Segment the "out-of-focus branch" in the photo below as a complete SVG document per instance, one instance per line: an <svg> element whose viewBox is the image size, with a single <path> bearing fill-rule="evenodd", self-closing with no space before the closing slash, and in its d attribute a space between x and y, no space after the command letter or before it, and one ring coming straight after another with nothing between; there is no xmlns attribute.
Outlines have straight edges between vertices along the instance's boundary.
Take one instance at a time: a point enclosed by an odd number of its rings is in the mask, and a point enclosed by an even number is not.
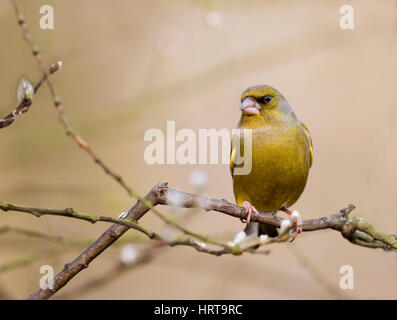
<svg viewBox="0 0 397 320"><path fill-rule="evenodd" d="M15 227L7 225L0 225L0 234L5 233L13 233L26 236L28 237L44 239L45 240L50 240L54 241L59 242L63 240L63 238L59 236L55 236L47 234L42 233L34 230L27 229Z"/></svg>
<svg viewBox="0 0 397 320"><path fill-rule="evenodd" d="M144 264L151 262L157 255L154 254L154 251L160 246L156 245L152 245L138 252L136 258L132 259L132 261L123 261L122 257L116 264L105 273L92 279L85 283L64 293L56 298L63 299L68 299L72 297L74 298L79 295L109 284L127 272L132 270Z"/></svg>
<svg viewBox="0 0 397 320"><path fill-rule="evenodd" d="M220 243L215 242L208 238L203 239L201 235L193 233L179 225L174 223L156 209L151 203L141 196L124 181L123 177L112 170L95 154L87 142L79 135L75 132L64 112L61 100L56 90L50 75L45 73L39 49L28 30L26 24L25 19L19 6L17 0L13 0L14 6L16 11L19 24L24 38L28 43L31 49L37 65L40 70L46 75L47 83L52 94L55 108L56 108L58 114L58 118L62 124L68 136L72 137L75 142L103 169L105 173L111 177L123 187L127 191L129 195L137 199L149 208L159 217L165 222L185 233L210 243L223 246L225 250L215 251L208 249L204 249L199 246L195 240L181 240L172 244L176 245L188 245L197 249L195 250L207 251L207 253L220 255L221 254L230 252L229 248Z"/></svg>
<svg viewBox="0 0 397 320"><path fill-rule="evenodd" d="M347 299L347 296L341 292L340 288L333 283L316 263L314 259L307 255L300 246L295 243L293 246L289 246L290 251L302 266L320 286L324 288L333 299Z"/></svg>
<svg viewBox="0 0 397 320"><path fill-rule="evenodd" d="M46 77L48 86L51 92L53 98L53 102L56 109L59 121L61 122L67 135L73 139L91 158L96 163L103 169L105 173L109 175L127 191L129 195L141 200L142 202L143 198L124 181L123 177L115 172L100 159L85 140L75 131L65 114L61 99L56 89L51 76L47 74L41 58L40 51L32 36L29 32L26 23L25 18L18 4L17 0L12 0L14 5L19 25L21 29L24 38L29 45L37 66Z"/></svg>
<svg viewBox="0 0 397 320"><path fill-rule="evenodd" d="M58 244L49 248L33 253L26 254L22 256L13 259L4 263L0 264L0 273L16 269L16 268L30 265L36 261L41 258L54 256L54 254L58 254L64 251L67 247L62 244Z"/></svg>
<svg viewBox="0 0 397 320"><path fill-rule="evenodd" d="M55 108L56 108L59 120L63 126L66 133L69 136L91 157L91 159L103 169L105 173L115 180L129 195L137 199L143 203L153 211L158 216L167 223L171 222L162 214L148 202L125 181L122 176L118 174L114 171L99 158L89 145L73 128L65 114L61 99L55 88L55 86L49 73L47 73L43 65L39 49L28 30L24 17L17 1L18 0L12 0L14 5L17 16L19 26L20 26L24 39L26 40L30 47L37 66L43 73L43 77L45 77L53 98ZM180 230L185 232L187 230Z"/></svg>
<svg viewBox="0 0 397 320"><path fill-rule="evenodd" d="M32 264L40 259L51 257L68 251L79 250L86 247L96 239L84 239L80 240L76 239L69 239L59 236L53 236L32 230L17 228L9 226L0 226L0 233L12 232L19 235L53 241L53 245L37 252L23 255L8 261L0 264L0 273L10 271L20 267L24 267ZM118 247L132 242L137 243L146 243L152 240L140 233L136 233L127 235L126 235L113 244L112 248ZM1 298L1 292L0 294L0 300Z"/></svg>
<svg viewBox="0 0 397 320"><path fill-rule="evenodd" d="M303 221L303 231L312 231L326 229L332 229L338 231L347 239L353 243L373 248L378 247L385 249L397 249L397 240L394 236L381 233L362 218L356 217L350 219L349 214L354 208L352 204L346 208L341 210L337 213L317 219L309 219ZM89 263L105 250L128 230L130 226L114 224L106 231L78 257L70 263L66 264L63 270L54 278L53 285L53 289L47 287L41 288L31 295L29 299L48 299L55 293L68 283L71 279L81 271L88 267ZM241 219L246 219L247 213L244 208L231 203L223 199L219 200L208 197L191 194L180 190L169 188L166 183L159 183L149 192L145 198L145 202L150 202L152 206L160 205L175 205L174 203L170 204L167 199L178 197L179 201L179 206L187 208L200 207L207 211L213 210L219 212ZM227 252L227 248L215 251L192 239L187 239L166 243L170 246L183 244L193 246L199 251L219 255ZM150 210L143 202L139 201L127 212L126 217L132 221L137 221ZM266 213L259 213L259 215L252 217L252 221L262 222L280 227L284 219L280 218L275 215ZM270 238L265 244L286 240L280 239L274 239ZM244 251L254 250L261 244L256 244L248 248ZM241 254L242 252L232 251L233 254Z"/></svg>
<svg viewBox="0 0 397 320"><path fill-rule="evenodd" d="M52 64L48 69L43 75L39 82L34 86L34 89L28 81L24 79L23 81L26 81L27 85L31 87L31 92L26 92L28 93L21 96L21 100L19 104L15 109L2 119L0 119L0 129L10 126L15 120L18 115L25 113L30 110L31 104L32 106L32 101L33 95L38 93L38 91L41 86L47 79L49 75L54 73L60 69L63 63L59 61L59 62Z"/></svg>

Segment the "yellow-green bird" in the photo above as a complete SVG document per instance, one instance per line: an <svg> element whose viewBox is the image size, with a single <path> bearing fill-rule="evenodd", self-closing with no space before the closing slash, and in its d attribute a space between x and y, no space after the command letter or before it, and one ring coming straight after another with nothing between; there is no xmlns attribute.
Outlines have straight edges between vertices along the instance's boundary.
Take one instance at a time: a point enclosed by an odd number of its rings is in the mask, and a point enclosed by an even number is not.
<svg viewBox="0 0 397 320"><path fill-rule="evenodd" d="M234 170L237 166L236 161L236 144L240 145L240 152L243 153L244 146L243 139L233 138L232 144L230 166L233 179L233 187L236 203L246 209L248 213L246 232L251 224L258 226L258 224L250 223L251 214L257 214L258 210L264 212L276 212L280 209L290 215L292 213L288 208L296 202L304 190L307 181L309 170L313 161L313 150L311 137L307 128L298 118L282 94L271 86L263 85L257 85L248 88L242 92L240 109L242 113L238 127L242 129L252 129L252 169L249 174L235 175ZM272 225L259 224L258 234L266 234L272 237L277 236L277 229ZM302 229L299 225L294 232L293 240Z"/></svg>

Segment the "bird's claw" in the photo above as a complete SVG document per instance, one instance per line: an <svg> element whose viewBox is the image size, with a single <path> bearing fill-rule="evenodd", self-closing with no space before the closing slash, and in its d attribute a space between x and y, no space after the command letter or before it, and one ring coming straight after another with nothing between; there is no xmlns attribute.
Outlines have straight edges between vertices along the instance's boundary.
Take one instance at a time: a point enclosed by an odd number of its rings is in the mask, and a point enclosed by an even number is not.
<svg viewBox="0 0 397 320"><path fill-rule="evenodd" d="M260 215L259 214L257 210L250 202L246 201L244 201L243 206L247 213L246 224L248 225L250 223L252 216L256 217L256 216ZM242 219L241 220L244 222Z"/></svg>
<svg viewBox="0 0 397 320"><path fill-rule="evenodd" d="M284 208L281 210L288 214L290 219L291 223L296 225L294 232L293 232L291 237L290 242L294 241L297 237L299 233L301 233L303 229L302 226L302 220L300 215L298 211L294 210L295 211L292 211L286 208Z"/></svg>
<svg viewBox="0 0 397 320"><path fill-rule="evenodd" d="M302 232L302 224L297 224L297 225L294 232L293 233L290 240L288 241L290 242L294 241L297 238L298 234Z"/></svg>

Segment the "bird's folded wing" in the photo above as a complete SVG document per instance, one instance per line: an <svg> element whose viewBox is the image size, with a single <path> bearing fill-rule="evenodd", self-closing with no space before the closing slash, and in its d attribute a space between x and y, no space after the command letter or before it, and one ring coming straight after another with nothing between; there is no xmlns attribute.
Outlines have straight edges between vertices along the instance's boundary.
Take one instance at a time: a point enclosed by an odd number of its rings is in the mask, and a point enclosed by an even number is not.
<svg viewBox="0 0 397 320"><path fill-rule="evenodd" d="M313 160L313 146L311 136L309 131L305 124L302 121L301 123L302 125L305 130L306 134L307 133L310 144L310 167L312 166Z"/></svg>
<svg viewBox="0 0 397 320"><path fill-rule="evenodd" d="M230 171L233 178L233 171L236 165L235 166L236 152L236 147L235 145L238 139L236 135L233 135L232 138L231 144L230 161Z"/></svg>

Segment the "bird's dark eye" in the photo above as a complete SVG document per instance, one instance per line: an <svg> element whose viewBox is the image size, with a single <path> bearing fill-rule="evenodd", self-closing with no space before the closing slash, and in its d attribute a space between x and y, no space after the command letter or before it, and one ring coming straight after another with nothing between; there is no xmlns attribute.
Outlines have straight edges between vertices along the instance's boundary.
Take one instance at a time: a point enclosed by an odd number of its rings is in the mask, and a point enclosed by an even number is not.
<svg viewBox="0 0 397 320"><path fill-rule="evenodd" d="M272 96L271 95L267 95L263 97L262 97L256 100L260 103L265 104L269 103L272 99Z"/></svg>

